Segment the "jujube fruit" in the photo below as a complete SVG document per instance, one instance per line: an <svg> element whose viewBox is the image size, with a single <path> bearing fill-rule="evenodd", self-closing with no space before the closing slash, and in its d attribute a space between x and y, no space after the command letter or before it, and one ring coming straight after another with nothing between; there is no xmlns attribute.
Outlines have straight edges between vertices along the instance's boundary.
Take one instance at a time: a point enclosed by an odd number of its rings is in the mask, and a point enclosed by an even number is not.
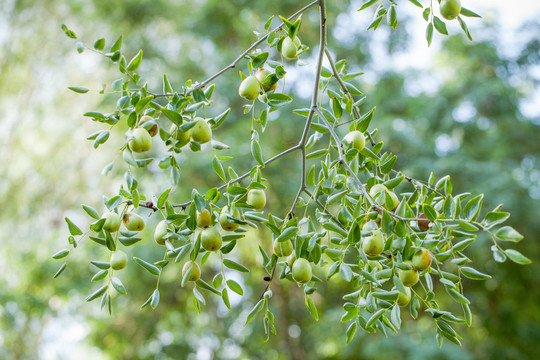
<svg viewBox="0 0 540 360"><path fill-rule="evenodd" d="M222 228L227 231L232 231L236 230L239 226L239 225L240 224L229 221L228 216L227 218L228 213L229 215L228 206L223 207L223 208L219 217L219 222ZM240 214L237 208L235 206L232 216L236 218L240 218Z"/></svg>
<svg viewBox="0 0 540 360"><path fill-rule="evenodd" d="M119 215L112 211L106 213L101 217L106 220L101 228L109 232L115 232L119 230L120 226L120 219Z"/></svg>
<svg viewBox="0 0 540 360"><path fill-rule="evenodd" d="M127 230L132 231L140 231L144 229L144 225L145 225L143 218L138 215L134 213L125 213L123 217L123 222Z"/></svg>
<svg viewBox="0 0 540 360"><path fill-rule="evenodd" d="M259 81L264 91L266 92L275 90L277 86L277 82L273 83L275 84L265 86L264 81L267 77L273 74L271 71L261 68L259 68L256 73L255 75L256 77Z"/></svg>
<svg viewBox="0 0 540 360"><path fill-rule="evenodd" d="M422 248L422 249L417 250L413 256L412 261L412 265L415 270L419 271L423 271L430 267L432 261L432 257L430 253L427 249Z"/></svg>
<svg viewBox="0 0 540 360"><path fill-rule="evenodd" d="M197 216L197 226L201 228L205 228L211 225L211 216L210 212L206 209L203 209L203 211L199 212Z"/></svg>
<svg viewBox="0 0 540 360"><path fill-rule="evenodd" d="M257 210L261 210L266 204L266 196L264 190L260 189L252 189L248 191L247 200L247 204L248 204L252 206Z"/></svg>
<svg viewBox="0 0 540 360"><path fill-rule="evenodd" d="M440 4L440 12L443 17L448 20L452 20L456 18L460 13L461 9L461 5L460 0L442 0Z"/></svg>
<svg viewBox="0 0 540 360"><path fill-rule="evenodd" d="M409 287L405 287L406 292L404 293L400 291L399 292L396 302L399 306L405 306L410 302L411 298L411 291Z"/></svg>
<svg viewBox="0 0 540 360"><path fill-rule="evenodd" d="M259 81L256 76L249 76L244 79L240 85L239 90L239 95L244 98L251 101L256 100L259 95L261 89L261 85Z"/></svg>
<svg viewBox="0 0 540 360"><path fill-rule="evenodd" d="M382 232L379 230L372 230L372 235L368 236L363 239L362 248L367 255L372 257L380 255L384 249L384 244Z"/></svg>
<svg viewBox="0 0 540 360"><path fill-rule="evenodd" d="M413 286L418 282L419 278L419 276L416 270L412 269L408 270L399 269L398 272L399 278L402 282L404 286L408 287L412 287Z"/></svg>
<svg viewBox="0 0 540 360"><path fill-rule="evenodd" d="M310 281L312 276L312 269L310 264L307 259L302 258L298 258L294 263L292 267L292 275L295 280L300 283L306 283Z"/></svg>
<svg viewBox="0 0 540 360"><path fill-rule="evenodd" d="M213 227L204 229L201 233L201 244L204 249L208 251L216 251L220 249L222 244L222 238L219 232Z"/></svg>
<svg viewBox="0 0 540 360"><path fill-rule="evenodd" d="M146 115L145 115L141 117L140 122L139 122L141 127L147 130L151 136L152 137L154 137L159 132L159 128L157 123L155 119L150 116Z"/></svg>
<svg viewBox="0 0 540 360"><path fill-rule="evenodd" d="M426 219L417 221L417 224L420 230L423 231L428 231L430 222L427 218L427 216L423 213L422 212L419 216L420 219Z"/></svg>
<svg viewBox="0 0 540 360"><path fill-rule="evenodd" d="M343 138L352 146L352 147L359 151L361 151L365 146L365 138L363 133L359 131L355 130L350 132Z"/></svg>
<svg viewBox="0 0 540 360"><path fill-rule="evenodd" d="M188 280L194 282L200 279L200 277L201 273L199 265L195 262L193 261L189 261L184 264L182 271L182 277L186 276L186 275L191 268L191 274Z"/></svg>
<svg viewBox="0 0 540 360"><path fill-rule="evenodd" d="M120 270L125 268L127 264L127 254L120 250L116 250L118 251L113 252L111 256L110 263L112 269L115 270Z"/></svg>
<svg viewBox="0 0 540 360"><path fill-rule="evenodd" d="M152 140L151 136L147 130L141 127L137 127L132 132L133 138L129 140L128 144L130 149L134 152L139 153L149 151L152 147Z"/></svg>
<svg viewBox="0 0 540 360"><path fill-rule="evenodd" d="M170 133L172 138L176 140L181 142L182 144L187 143L188 143L191 137L191 129L188 130L184 132L185 131L180 130L180 129L176 124L172 124L169 130L169 134Z"/></svg>
<svg viewBox="0 0 540 360"><path fill-rule="evenodd" d="M281 242L275 241L273 246L274 254L275 254L279 257L285 257L291 255L293 251L293 245L291 240L286 240L288 241Z"/></svg>
<svg viewBox="0 0 540 360"><path fill-rule="evenodd" d="M207 143L211 140L212 136L211 128L208 124L202 117L197 117L193 120L197 122L191 129L191 138L195 141L199 142L201 144Z"/></svg>
<svg viewBox="0 0 540 360"><path fill-rule="evenodd" d="M283 56L287 59L292 60L297 59L298 55L297 56L297 52L301 45L299 38L295 36L294 40L287 36L284 39L281 46L281 52Z"/></svg>
<svg viewBox="0 0 540 360"><path fill-rule="evenodd" d="M164 239L168 232L168 227L166 221L166 220L161 220L156 226L154 233L154 239L158 244L163 245L165 244L166 239Z"/></svg>

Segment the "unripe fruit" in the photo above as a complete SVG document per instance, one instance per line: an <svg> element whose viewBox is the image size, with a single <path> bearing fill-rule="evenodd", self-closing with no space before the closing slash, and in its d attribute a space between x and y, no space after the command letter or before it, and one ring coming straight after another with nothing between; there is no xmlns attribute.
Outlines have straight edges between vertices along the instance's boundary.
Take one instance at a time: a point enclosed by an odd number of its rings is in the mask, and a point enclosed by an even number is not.
<svg viewBox="0 0 540 360"><path fill-rule="evenodd" d="M264 190L260 189L252 189L248 191L247 200L247 204L248 204L252 206L257 210L261 210L266 204L266 196Z"/></svg>
<svg viewBox="0 0 540 360"><path fill-rule="evenodd" d="M378 197L381 192L385 192L388 193L392 200L392 206L391 208L387 208L386 203L386 201L383 206L389 210L396 210L400 203L399 199L395 193L389 190L388 189L385 185L381 184L376 184L370 189L369 193L372 198L374 198Z"/></svg>
<svg viewBox="0 0 540 360"><path fill-rule="evenodd" d="M126 213L123 217L123 222L127 230L132 231L140 231L144 229L144 225L145 225L143 218L138 215L134 213Z"/></svg>
<svg viewBox="0 0 540 360"><path fill-rule="evenodd" d="M115 270L120 270L125 268L127 264L127 254L122 251L118 250L114 252L113 253L110 260L111 269Z"/></svg>
<svg viewBox="0 0 540 360"><path fill-rule="evenodd" d="M359 151L361 151L365 146L365 138L363 133L359 131L355 130L350 132L344 137L344 140L348 142L354 148Z"/></svg>
<svg viewBox="0 0 540 360"><path fill-rule="evenodd" d="M275 241L274 244L273 249L275 254L279 257L285 257L291 255L293 252L293 245L291 240L286 240L288 241L281 242Z"/></svg>
<svg viewBox="0 0 540 360"><path fill-rule="evenodd" d="M119 230L120 226L120 219L119 215L111 211L106 213L101 217L105 219L104 225L103 223L102 229L103 229L109 232L115 232Z"/></svg>
<svg viewBox="0 0 540 360"><path fill-rule="evenodd" d="M430 267L432 261L432 257L430 253L427 249L422 248L416 251L412 259L412 265L415 270L419 271L423 271Z"/></svg>
<svg viewBox="0 0 540 360"><path fill-rule="evenodd" d="M312 269L310 264L307 259L302 258L298 258L294 263L292 269L292 275L295 280L300 283L306 283L310 281L312 276Z"/></svg>
<svg viewBox="0 0 540 360"><path fill-rule="evenodd" d="M292 60L297 59L297 52L301 45L301 43L298 37L295 37L294 41L289 36L285 37L282 43L281 50L283 56L287 59Z"/></svg>
<svg viewBox="0 0 540 360"><path fill-rule="evenodd" d="M264 80L270 75L273 73L268 70L261 68L259 68L256 73L256 77L259 81L264 91L266 92L275 90L277 86L277 82L272 85L268 86L264 86Z"/></svg>
<svg viewBox="0 0 540 360"><path fill-rule="evenodd" d="M389 194L392 199L393 203L393 208L391 210L395 211L399 205L400 203L399 199L395 193L391 191L389 191Z"/></svg>
<svg viewBox="0 0 540 360"><path fill-rule="evenodd" d="M404 286L408 287L412 287L413 286L418 282L419 278L417 271L413 270L414 269L408 270L399 269L398 274L399 274L399 278L402 282Z"/></svg>
<svg viewBox="0 0 540 360"><path fill-rule="evenodd" d="M373 230L371 235L363 239L362 248L367 255L372 257L377 256L383 252L384 248L384 244L382 232L379 230Z"/></svg>
<svg viewBox="0 0 540 360"><path fill-rule="evenodd" d="M200 279L200 277L201 273L199 265L195 262L193 261L189 261L184 264L182 271L182 277L184 277L191 268L191 274L188 280L194 282Z"/></svg>
<svg viewBox="0 0 540 360"><path fill-rule="evenodd" d="M151 136L152 137L153 137L158 133L159 129L155 119L150 116L146 115L145 115L141 117L140 122L140 126L147 130Z"/></svg>
<svg viewBox="0 0 540 360"><path fill-rule="evenodd" d="M461 9L461 5L460 0L443 0L440 4L440 12L443 17L448 20L452 20L456 18L460 13Z"/></svg>
<svg viewBox="0 0 540 360"><path fill-rule="evenodd" d="M201 228L205 228L211 225L211 216L210 212L206 209L203 209L203 211L198 213L197 218L197 226Z"/></svg>
<svg viewBox="0 0 540 360"><path fill-rule="evenodd" d="M148 151L152 148L152 141L151 136L147 130L141 127L137 127L132 132L133 138L129 142L129 147L133 152L140 153Z"/></svg>
<svg viewBox="0 0 540 360"><path fill-rule="evenodd" d="M427 216L423 213L422 212L419 216L420 219L427 219L425 220L421 220L417 222L417 224L420 230L423 231L428 231L430 222L427 218Z"/></svg>
<svg viewBox="0 0 540 360"><path fill-rule="evenodd" d="M163 245L165 244L166 239L164 239L168 231L168 227L166 221L167 220L161 220L156 226L154 233L154 239L158 244Z"/></svg>
<svg viewBox="0 0 540 360"><path fill-rule="evenodd" d="M201 233L201 244L204 249L208 251L216 251L220 249L222 244L222 238L219 232L213 227L204 229Z"/></svg>
<svg viewBox="0 0 540 360"><path fill-rule="evenodd" d="M368 261L367 265L368 271L372 271L373 269L382 270L383 268L379 261L373 260L368 260Z"/></svg>
<svg viewBox="0 0 540 360"><path fill-rule="evenodd" d="M210 141L212 137L211 129L207 122L202 117L197 117L194 119L196 123L192 129L191 127L191 136L193 140L199 142L201 145Z"/></svg>
<svg viewBox="0 0 540 360"><path fill-rule="evenodd" d="M411 291L409 287L405 287L406 292L404 293L403 294L400 290L396 302L399 306L405 306L410 302L411 298Z"/></svg>
<svg viewBox="0 0 540 360"><path fill-rule="evenodd" d="M228 206L225 206L222 210L220 215L219 218L219 222L222 228L227 231L232 231L236 230L239 226L239 224L232 222L231 223L227 217L228 213L229 214L228 210ZM232 216L236 218L240 218L240 214L237 208L234 208L234 210Z"/></svg>
<svg viewBox="0 0 540 360"><path fill-rule="evenodd" d="M373 198L377 196L380 192L384 191L388 191L387 187L385 185L381 184L376 184L372 186L369 192L370 196Z"/></svg>
<svg viewBox="0 0 540 360"><path fill-rule="evenodd" d="M295 252L294 252L288 256L287 259L287 263L291 269L297 259L296 256Z"/></svg>
<svg viewBox="0 0 540 360"><path fill-rule="evenodd" d="M259 81L256 76L249 76L244 79L240 85L239 90L239 95L244 98L251 101L256 100L259 95L261 89L261 85Z"/></svg>
<svg viewBox="0 0 540 360"><path fill-rule="evenodd" d="M178 126L176 124L172 124L169 130L169 134L170 133L172 138L176 140L181 142L183 144L189 142L189 141L191 137L191 129L190 129L186 131L185 132L180 130Z"/></svg>

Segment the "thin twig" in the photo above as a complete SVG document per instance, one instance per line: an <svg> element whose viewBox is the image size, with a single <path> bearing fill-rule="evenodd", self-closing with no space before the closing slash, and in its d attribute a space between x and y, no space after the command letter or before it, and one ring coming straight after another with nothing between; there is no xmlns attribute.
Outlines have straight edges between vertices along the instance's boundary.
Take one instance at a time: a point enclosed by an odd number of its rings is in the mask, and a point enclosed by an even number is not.
<svg viewBox="0 0 540 360"><path fill-rule="evenodd" d="M290 209L289 214L290 215L294 214L294 210L302 192L306 189L306 148L307 136L309 132L315 111L317 107L320 80L321 76L323 58L326 47L326 13L325 2L324 0L320 0L320 34L319 51L312 96L311 105L301 138L298 144L300 148L302 157L301 160L302 164L301 181L299 189Z"/></svg>

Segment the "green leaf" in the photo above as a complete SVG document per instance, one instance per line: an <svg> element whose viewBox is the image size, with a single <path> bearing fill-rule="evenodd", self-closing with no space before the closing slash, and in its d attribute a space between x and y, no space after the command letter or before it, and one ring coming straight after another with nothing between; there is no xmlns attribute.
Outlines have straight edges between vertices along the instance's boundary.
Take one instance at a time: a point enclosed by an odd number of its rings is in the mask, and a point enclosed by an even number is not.
<svg viewBox="0 0 540 360"><path fill-rule="evenodd" d="M506 212L491 212L487 213L482 223L484 225L485 229L489 229L498 224L502 223L507 220L510 216L510 213Z"/></svg>
<svg viewBox="0 0 540 360"><path fill-rule="evenodd" d="M270 52L264 52L252 58L252 65L254 69L256 69L263 66L267 59L268 59L269 53Z"/></svg>
<svg viewBox="0 0 540 360"><path fill-rule="evenodd" d="M520 242L523 238L523 236L513 228L509 226L505 226L498 229L496 233L495 231L495 236L499 239L503 241L514 242Z"/></svg>
<svg viewBox="0 0 540 360"><path fill-rule="evenodd" d="M481 208L483 201L483 194L481 194L477 196L468 201L463 210L463 214L467 219L474 220L477 218Z"/></svg>
<svg viewBox="0 0 540 360"><path fill-rule="evenodd" d="M62 24L61 27L64 32L68 37L73 39L77 39L77 37L75 33L69 29L67 27L65 24Z"/></svg>
<svg viewBox="0 0 540 360"><path fill-rule="evenodd" d="M59 251L52 256L53 259L60 259L65 257L69 255L69 249L63 249Z"/></svg>
<svg viewBox="0 0 540 360"><path fill-rule="evenodd" d="M227 289L228 288L224 288L222 292L222 299L224 303L229 310L231 310L230 302Z"/></svg>
<svg viewBox="0 0 540 360"><path fill-rule="evenodd" d="M152 264L149 263L137 257L133 257L134 261L137 263L149 272L154 275L159 275L161 271L162 270Z"/></svg>
<svg viewBox="0 0 540 360"><path fill-rule="evenodd" d="M365 1L358 11L364 10L365 9L377 3L380 0L368 0L366 1Z"/></svg>
<svg viewBox="0 0 540 360"><path fill-rule="evenodd" d="M460 14L467 17L476 17L481 18L481 16L474 12L466 8L462 7L461 6Z"/></svg>
<svg viewBox="0 0 540 360"><path fill-rule="evenodd" d="M435 27L438 32L445 35L448 35L448 31L447 30L446 25L441 19L436 16L433 17Z"/></svg>
<svg viewBox="0 0 540 360"><path fill-rule="evenodd" d="M142 61L143 53L143 52L141 49L138 54L131 59L126 68L128 72L129 71L135 71L140 65Z"/></svg>
<svg viewBox="0 0 540 360"><path fill-rule="evenodd" d="M431 206L427 204L424 204L423 207L423 211L427 218L432 222L436 221L438 215L435 209Z"/></svg>
<svg viewBox="0 0 540 360"><path fill-rule="evenodd" d="M126 295L127 293L127 292L122 282L117 277L113 277L111 280L113 287L118 293L122 295Z"/></svg>
<svg viewBox="0 0 540 360"><path fill-rule="evenodd" d="M212 165L213 163L213 168L216 173L223 182L226 182L225 172L221 163L215 156L213 159Z"/></svg>
<svg viewBox="0 0 540 360"><path fill-rule="evenodd" d="M263 167L264 167L264 162L262 156L262 150L257 140L253 139L251 142L251 151L252 155L257 162Z"/></svg>
<svg viewBox="0 0 540 360"><path fill-rule="evenodd" d="M529 258L528 258L523 255L518 251L513 249L508 249L504 251L506 252L505 253L513 262L524 265L533 263L532 262Z"/></svg>
<svg viewBox="0 0 540 360"><path fill-rule="evenodd" d="M491 277L492 276L482 273L475 269L470 267L461 267L460 269L464 276L471 279L476 280L481 280L490 279Z"/></svg>
<svg viewBox="0 0 540 360"><path fill-rule="evenodd" d="M311 298L308 296L306 296L305 300L305 304L315 320L316 321L320 320L319 319L318 311L317 310L316 306L313 302Z"/></svg>
<svg viewBox="0 0 540 360"><path fill-rule="evenodd" d="M242 296L244 294L241 285L236 282L237 281L231 280L227 280L227 286L233 291L238 294Z"/></svg>
<svg viewBox="0 0 540 360"><path fill-rule="evenodd" d="M65 220L68 225L68 227L70 234L74 236L80 235L84 234L83 233L80 228L75 225L69 218L65 217Z"/></svg>
<svg viewBox="0 0 540 360"><path fill-rule="evenodd" d="M345 263L341 263L340 267L339 272L341 276L345 281L350 282L352 279L352 270L349 265Z"/></svg>
<svg viewBox="0 0 540 360"><path fill-rule="evenodd" d="M379 309L370 317L365 326L365 328L369 328L370 327L383 315L386 310L387 309Z"/></svg>
<svg viewBox="0 0 540 360"><path fill-rule="evenodd" d="M292 102L292 98L289 96L284 94L278 93L268 94L268 105L271 107L275 108L283 106L291 102Z"/></svg>
<svg viewBox="0 0 540 360"><path fill-rule="evenodd" d="M470 301L464 296L456 290L454 288L447 286L445 286L445 288L448 294L457 302L461 304L470 304Z"/></svg>
<svg viewBox="0 0 540 360"><path fill-rule="evenodd" d="M248 315L245 323L244 326L248 324L255 316L255 315L263 309L265 301L265 299L261 299L252 309Z"/></svg>
<svg viewBox="0 0 540 360"><path fill-rule="evenodd" d="M97 50L103 50L105 46L105 39L103 38L96 40L93 46Z"/></svg>
<svg viewBox="0 0 540 360"><path fill-rule="evenodd" d="M429 23L426 29L426 39L428 44L428 48L431 44L433 35L433 24L431 23Z"/></svg>
<svg viewBox="0 0 540 360"><path fill-rule="evenodd" d="M295 236L298 232L298 227L294 227L294 226L286 229L281 233L275 241L278 242L283 242L288 240Z"/></svg>
<svg viewBox="0 0 540 360"><path fill-rule="evenodd" d="M170 187L164 191L159 197L157 203L157 207L160 208L164 205L172 188Z"/></svg>
<svg viewBox="0 0 540 360"><path fill-rule="evenodd" d="M153 309L154 309L158 306L160 299L160 293L158 289L155 289L152 295L152 298L150 304L152 308Z"/></svg>
<svg viewBox="0 0 540 360"><path fill-rule="evenodd" d="M236 270L242 272L249 272L249 269L242 265L232 260L228 259L224 259L223 261L223 265L230 269Z"/></svg>
<svg viewBox="0 0 540 360"><path fill-rule="evenodd" d="M88 302L93 300L105 293L108 287L108 285L103 285L103 286L99 288L88 296L85 300Z"/></svg>
<svg viewBox="0 0 540 360"><path fill-rule="evenodd" d="M67 267L67 263L63 263L56 273L54 274L53 278L57 278L66 268Z"/></svg>
<svg viewBox="0 0 540 360"><path fill-rule="evenodd" d="M88 215L95 219L100 219L100 217L97 211L93 208L87 205L84 205L83 203L82 207Z"/></svg>
<svg viewBox="0 0 540 360"><path fill-rule="evenodd" d="M466 21L463 21L461 17L458 16L458 20L461 27L463 31L466 35L468 38L468 39L472 41L472 36L471 36L467 26L465 22Z"/></svg>
<svg viewBox="0 0 540 360"><path fill-rule="evenodd" d="M88 92L89 90L89 89L84 87L72 86L74 87L69 87L67 88L77 93L83 94Z"/></svg>

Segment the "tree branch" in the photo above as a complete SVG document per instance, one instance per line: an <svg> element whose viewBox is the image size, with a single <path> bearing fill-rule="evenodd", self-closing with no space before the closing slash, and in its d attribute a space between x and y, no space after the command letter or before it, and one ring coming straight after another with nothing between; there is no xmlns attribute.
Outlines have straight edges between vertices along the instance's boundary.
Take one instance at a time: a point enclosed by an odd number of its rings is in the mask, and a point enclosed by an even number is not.
<svg viewBox="0 0 540 360"><path fill-rule="evenodd" d="M325 0L320 0L319 4L320 12L320 40L319 45L320 45L314 83L310 110L308 114L302 135L298 145L300 147L302 158L302 162L301 183L299 189L290 209L288 215L293 214L301 194L306 189L306 156L305 158L307 136L309 132L315 111L317 108L318 96L320 79L321 75L323 58L326 47L326 13Z"/></svg>
<svg viewBox="0 0 540 360"><path fill-rule="evenodd" d="M342 149L343 145L341 141L328 121L319 109L315 109L318 115L325 124L329 130L336 143L337 150L339 155L339 161L345 168L353 178L360 188L361 188L362 192L368 201L371 207L380 211L386 211L383 207L375 203L367 191L365 185L361 181L356 174L350 167L346 161L344 157ZM420 221L423 219L415 218L405 218L398 215L391 211L387 211L389 215L390 215L396 219L404 221Z"/></svg>
<svg viewBox="0 0 540 360"><path fill-rule="evenodd" d="M194 86L187 90L185 94L178 94L182 96L187 96L189 95L198 89L204 88L207 85L212 81L230 69L235 68L238 63L253 50L262 43L273 33L282 29L286 25L283 23L276 27L269 32L265 35L255 42L240 55L230 64L216 73L211 76L203 82L195 84ZM312 7L318 4L321 1L317 0L310 3L289 17L288 20L292 20L294 19ZM151 94L155 97L173 96L175 94Z"/></svg>

